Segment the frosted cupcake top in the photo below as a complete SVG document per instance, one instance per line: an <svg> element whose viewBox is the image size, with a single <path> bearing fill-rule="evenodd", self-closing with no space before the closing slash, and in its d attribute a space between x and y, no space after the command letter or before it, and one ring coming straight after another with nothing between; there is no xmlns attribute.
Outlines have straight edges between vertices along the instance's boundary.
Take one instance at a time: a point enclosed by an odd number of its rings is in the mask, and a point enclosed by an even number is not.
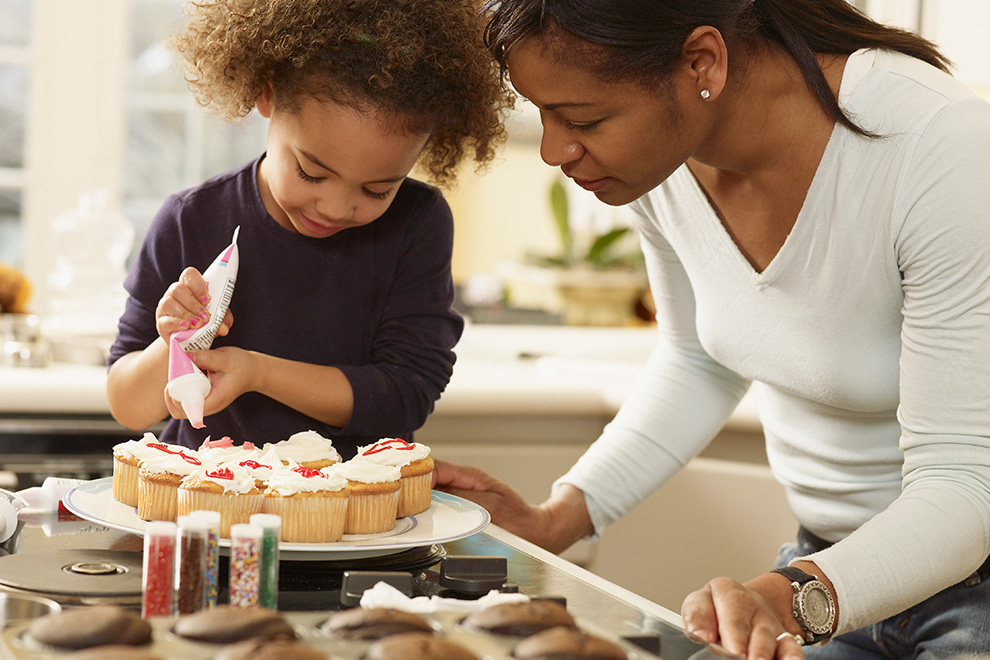
<svg viewBox="0 0 990 660"><path fill-rule="evenodd" d="M338 473L349 481L364 483L383 483L399 481L401 477L401 471L399 467L379 464L364 460L352 460L326 467L322 471L328 473Z"/></svg>
<svg viewBox="0 0 990 660"><path fill-rule="evenodd" d="M274 469L268 480L268 489L277 493L282 496L288 496L302 492L338 491L347 487L348 483L346 479L339 475L300 466L291 461L288 466L281 466Z"/></svg>
<svg viewBox="0 0 990 660"><path fill-rule="evenodd" d="M196 456L196 452L187 448L159 443L149 443L142 451L140 455L140 469L153 473L164 473L184 476L203 466L204 462Z"/></svg>
<svg viewBox="0 0 990 660"><path fill-rule="evenodd" d="M416 461L424 459L430 456L430 447L417 443L410 443L398 438L384 438L371 445L359 448L353 461L369 461L376 464L402 467Z"/></svg>
<svg viewBox="0 0 990 660"><path fill-rule="evenodd" d="M256 482L250 471L237 465L218 466L205 464L199 468L193 471L182 480L180 486L190 485L194 482L212 482L222 487L225 492L241 494L247 494L255 488Z"/></svg>
<svg viewBox="0 0 990 660"><path fill-rule="evenodd" d="M272 445L268 445L266 451L262 452L256 449L250 452L243 458L236 461L236 465L248 470L254 479L259 480L267 481L270 477L274 469L282 466L279 456Z"/></svg>
<svg viewBox="0 0 990 660"><path fill-rule="evenodd" d="M264 445L264 451L273 446L282 462L290 461L301 464L306 462L328 460L340 461L340 455L332 445L332 441L322 436L315 431L310 430L294 434L287 439L273 444L269 443Z"/></svg>
<svg viewBox="0 0 990 660"><path fill-rule="evenodd" d="M150 444L159 442L153 433L147 432L139 439L126 441L118 444L113 447L113 452L116 457L140 458L137 454Z"/></svg>
<svg viewBox="0 0 990 660"><path fill-rule="evenodd" d="M227 435L217 440L212 440L208 437L197 450L197 455L206 462L221 465L228 462L236 462L248 458L256 446L248 442L241 445L235 445L232 439Z"/></svg>

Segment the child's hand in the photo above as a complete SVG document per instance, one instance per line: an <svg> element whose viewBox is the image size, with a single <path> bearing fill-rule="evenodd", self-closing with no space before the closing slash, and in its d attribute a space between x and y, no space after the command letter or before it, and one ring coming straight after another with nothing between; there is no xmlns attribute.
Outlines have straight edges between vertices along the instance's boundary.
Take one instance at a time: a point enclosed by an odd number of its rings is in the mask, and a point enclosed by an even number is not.
<svg viewBox="0 0 990 660"><path fill-rule="evenodd" d="M189 351L189 355L198 368L210 378L211 390L204 402L204 417L214 414L224 409L243 393L253 390L253 381L255 370L251 352L234 347L223 347L215 349L196 351ZM166 405L173 418L184 419L186 415L178 401L171 398L166 388L164 396Z"/></svg>
<svg viewBox="0 0 990 660"><path fill-rule="evenodd" d="M210 300L207 283L195 268L189 267L182 272L178 281L172 284L159 302L156 311L156 327L160 335L167 343L174 332L202 327L209 319L208 304ZM228 307L218 332L219 337L227 335L233 323L233 316Z"/></svg>
<svg viewBox="0 0 990 660"><path fill-rule="evenodd" d="M188 329L201 327L209 318L208 308L209 296L207 284L200 273L195 268L189 267L182 272L178 281L170 285L156 308L156 327L159 334L167 343L173 333Z"/></svg>

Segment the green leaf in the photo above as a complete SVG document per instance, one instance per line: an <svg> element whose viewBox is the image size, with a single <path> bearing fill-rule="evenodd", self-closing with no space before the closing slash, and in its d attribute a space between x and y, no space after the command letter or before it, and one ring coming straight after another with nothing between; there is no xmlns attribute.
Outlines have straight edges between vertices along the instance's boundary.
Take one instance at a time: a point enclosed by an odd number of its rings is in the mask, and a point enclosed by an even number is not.
<svg viewBox="0 0 990 660"><path fill-rule="evenodd" d="M550 197L551 207L560 238L562 249L562 260L565 265L570 265L574 262L573 245L569 222L569 212L566 191L559 180L554 180L550 188Z"/></svg>
<svg viewBox="0 0 990 660"><path fill-rule="evenodd" d="M612 246L622 237L631 230L627 227L621 227L612 230L598 237L589 248L586 259L589 263L600 266L614 263L617 259L610 256L609 252Z"/></svg>

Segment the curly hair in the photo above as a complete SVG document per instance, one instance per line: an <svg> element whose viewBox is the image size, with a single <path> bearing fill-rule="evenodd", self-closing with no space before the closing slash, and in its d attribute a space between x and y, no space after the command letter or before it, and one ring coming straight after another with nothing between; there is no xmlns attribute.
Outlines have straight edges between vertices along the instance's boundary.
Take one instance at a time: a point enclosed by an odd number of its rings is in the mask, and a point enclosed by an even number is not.
<svg viewBox="0 0 990 660"><path fill-rule="evenodd" d="M363 111L380 111L410 132L431 134L418 163L438 186L453 183L460 163L469 153L480 170L490 162L506 138L505 119L515 97L499 79L496 65L483 43L483 24L473 0L189 0L186 4L187 24L169 45L183 56L187 81L198 102L229 121L248 116L267 81L272 83L275 106L292 111L306 98L326 99Z"/></svg>

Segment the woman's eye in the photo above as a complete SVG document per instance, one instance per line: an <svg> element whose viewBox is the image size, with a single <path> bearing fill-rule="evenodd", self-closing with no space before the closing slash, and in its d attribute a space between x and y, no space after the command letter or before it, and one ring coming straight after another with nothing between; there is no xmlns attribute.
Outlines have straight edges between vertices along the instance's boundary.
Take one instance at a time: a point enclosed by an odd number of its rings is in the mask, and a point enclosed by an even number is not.
<svg viewBox="0 0 990 660"><path fill-rule="evenodd" d="M315 177L308 174L302 169L301 165L297 161L297 172L300 177L304 180L308 182L318 182L323 179L320 177Z"/></svg>
<svg viewBox="0 0 990 660"><path fill-rule="evenodd" d="M568 121L564 122L566 127L571 130L584 131L588 131L592 130L598 126L601 122L600 120L586 123L576 123Z"/></svg>

